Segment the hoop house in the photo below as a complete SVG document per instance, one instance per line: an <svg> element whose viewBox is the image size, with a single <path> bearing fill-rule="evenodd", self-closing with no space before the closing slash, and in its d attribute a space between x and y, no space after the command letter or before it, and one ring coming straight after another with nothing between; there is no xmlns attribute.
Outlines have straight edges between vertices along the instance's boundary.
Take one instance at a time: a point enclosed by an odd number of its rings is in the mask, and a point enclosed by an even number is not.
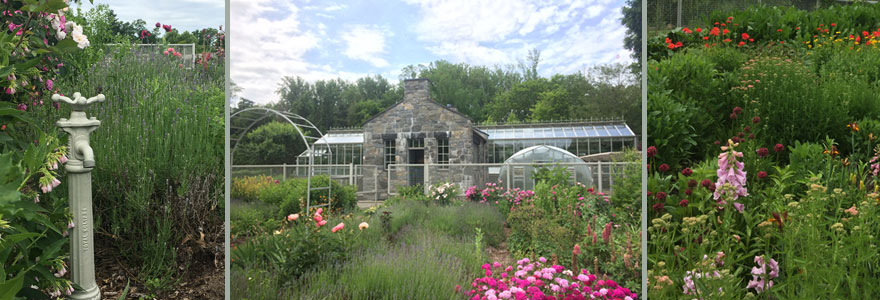
<svg viewBox="0 0 880 300"><path fill-rule="evenodd" d="M588 164L573 154L563 149L557 147L545 145L537 145L520 150L504 161L504 165L500 169L498 178L506 182L507 188L534 189L535 184L534 173L542 167L547 168L552 168L558 166L566 168L570 175L570 182L579 182L588 186L592 185L592 176L591 170Z"/></svg>

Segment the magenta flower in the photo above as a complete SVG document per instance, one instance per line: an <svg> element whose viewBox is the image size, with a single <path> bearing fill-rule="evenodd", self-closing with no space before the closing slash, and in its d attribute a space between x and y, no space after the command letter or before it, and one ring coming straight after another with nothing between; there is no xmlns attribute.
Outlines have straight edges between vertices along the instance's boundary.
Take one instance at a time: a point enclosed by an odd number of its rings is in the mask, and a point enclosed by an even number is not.
<svg viewBox="0 0 880 300"><path fill-rule="evenodd" d="M50 79L46 81L46 86L48 90L52 90L54 83L54 82Z"/></svg>

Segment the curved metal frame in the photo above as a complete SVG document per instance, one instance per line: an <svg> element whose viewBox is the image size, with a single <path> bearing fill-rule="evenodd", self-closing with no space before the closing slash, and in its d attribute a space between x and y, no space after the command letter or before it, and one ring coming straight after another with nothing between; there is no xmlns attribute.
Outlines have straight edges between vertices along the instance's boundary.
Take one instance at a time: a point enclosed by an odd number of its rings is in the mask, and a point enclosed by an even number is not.
<svg viewBox="0 0 880 300"><path fill-rule="evenodd" d="M230 155L230 159L234 158L235 150L239 141L243 139L248 132L250 132L254 125L267 118L272 117L280 117L284 119L296 129L303 141L309 154L309 160L307 178L307 204L305 213L310 213L310 209L325 206L329 209L332 201L332 181L328 173L328 181L326 187L311 187L311 178L315 175L314 162L316 142L323 136L322 132L310 121L300 115L287 112L283 112L268 108L260 107L253 107L238 111L230 115L230 122L231 124L234 117L246 112L253 112L259 114L253 119L247 118L250 122L246 127L240 128L235 127L230 124L230 139L231 146ZM311 191L327 189L327 203L311 206ZM306 135L300 127L311 128L318 133L317 137ZM326 154L328 158L332 158L332 151L326 143L327 150ZM233 131L241 130L237 137L232 139ZM310 139L314 140L315 144L310 144ZM304 122L299 124L297 121Z"/></svg>

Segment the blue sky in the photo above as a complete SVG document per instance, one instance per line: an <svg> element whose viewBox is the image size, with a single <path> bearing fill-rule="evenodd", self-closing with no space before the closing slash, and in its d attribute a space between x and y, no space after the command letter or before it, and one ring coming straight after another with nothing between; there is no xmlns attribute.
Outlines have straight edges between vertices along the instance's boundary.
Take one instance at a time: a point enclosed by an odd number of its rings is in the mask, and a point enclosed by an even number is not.
<svg viewBox="0 0 880 300"><path fill-rule="evenodd" d="M622 47L625 28L620 24L622 0L494 1L447 0L349 1L232 0L229 37L232 81L244 89L239 96L261 103L278 101L278 96L274 92L283 76L300 76L311 82L339 78L351 80L364 76L378 74L396 83L401 69L408 65L426 64L441 59L456 63L490 66L507 66L525 58L529 49L540 49L542 61L539 65L539 73L544 76L575 73L597 64L616 62L630 62L630 53Z"/></svg>
<svg viewBox="0 0 880 300"><path fill-rule="evenodd" d="M82 10L87 11L98 4L106 4L116 13L118 20L131 22L137 19L143 19L149 27L157 22L164 24L169 24L181 31L191 31L206 28L217 28L225 23L225 0L154 0L148 1L94 0L94 6L87 0L82 0ZM73 8L77 4L72 4Z"/></svg>

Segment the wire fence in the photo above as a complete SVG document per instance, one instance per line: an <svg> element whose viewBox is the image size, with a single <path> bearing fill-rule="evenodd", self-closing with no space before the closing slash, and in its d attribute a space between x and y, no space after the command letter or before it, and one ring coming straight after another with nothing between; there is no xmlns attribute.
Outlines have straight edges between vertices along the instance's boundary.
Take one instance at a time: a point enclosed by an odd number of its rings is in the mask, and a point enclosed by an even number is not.
<svg viewBox="0 0 880 300"><path fill-rule="evenodd" d="M384 170L382 166L366 165L314 165L314 174L326 175L343 185L351 185L356 187L358 200L364 202L376 202L398 194L398 189L403 187L421 185L427 193L429 185L443 183L455 183L459 188L460 196L463 196L466 189L471 186L483 187L485 183L498 182L506 188L533 189L535 184L535 172L541 168L564 167L569 174L571 183L581 183L593 187L598 191L611 195L616 179L627 174L638 174L637 170L641 164L637 162L583 162L578 163L496 163L470 164L391 164ZM308 165L232 165L232 179L253 176L268 176L283 180L308 177Z"/></svg>
<svg viewBox="0 0 880 300"><path fill-rule="evenodd" d="M726 1L696 0L659 0L659 1L647 1L647 22L648 31L667 30L673 29L678 27L697 26L702 26L707 24L710 13L716 11L731 11L744 10L749 7L756 5L777 6L792 6L804 10L815 10L828 0L748 0Z"/></svg>

